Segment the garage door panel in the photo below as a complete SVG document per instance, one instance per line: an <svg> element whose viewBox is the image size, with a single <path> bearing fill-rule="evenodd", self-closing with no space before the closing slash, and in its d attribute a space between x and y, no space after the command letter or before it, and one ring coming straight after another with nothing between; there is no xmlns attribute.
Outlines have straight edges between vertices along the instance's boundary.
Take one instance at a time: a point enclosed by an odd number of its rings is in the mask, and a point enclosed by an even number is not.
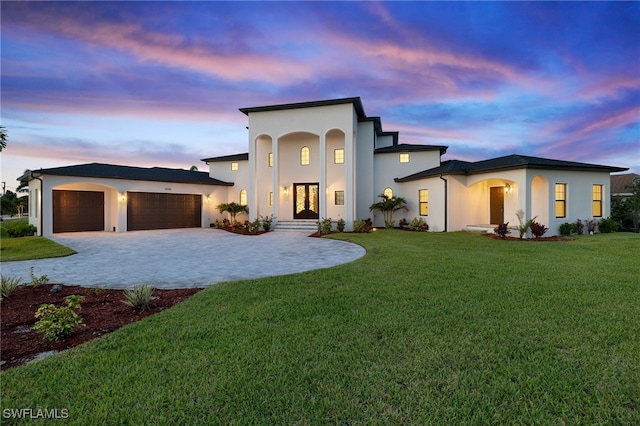
<svg viewBox="0 0 640 426"><path fill-rule="evenodd" d="M103 231L105 226L104 209L104 192L98 191L85 191L53 190L53 233L72 232L97 231Z"/></svg>
<svg viewBox="0 0 640 426"><path fill-rule="evenodd" d="M131 231L136 230L165 229L180 228L201 227L201 217L202 199L200 194L171 194L159 193L129 192L128 196L127 213L127 229Z"/></svg>

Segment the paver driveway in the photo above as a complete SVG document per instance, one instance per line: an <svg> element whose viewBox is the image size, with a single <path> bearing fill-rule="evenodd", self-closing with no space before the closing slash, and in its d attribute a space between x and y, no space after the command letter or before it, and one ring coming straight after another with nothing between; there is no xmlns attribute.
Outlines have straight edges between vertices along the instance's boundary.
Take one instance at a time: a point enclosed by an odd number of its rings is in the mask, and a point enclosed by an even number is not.
<svg viewBox="0 0 640 426"><path fill-rule="evenodd" d="M293 232L271 232L257 236L243 236L219 230L198 228L131 232L123 233L95 232L58 234L50 239L73 249L79 253L67 257L2 263L2 274L22 277L24 282L31 282L29 268L33 266L36 276L47 275L50 282L71 285L96 286L107 288L124 288L139 284L149 284L161 289L204 287L223 281L255 278L301 272L347 263L363 256L366 251L360 246L347 242L318 238L310 238L301 233Z"/></svg>

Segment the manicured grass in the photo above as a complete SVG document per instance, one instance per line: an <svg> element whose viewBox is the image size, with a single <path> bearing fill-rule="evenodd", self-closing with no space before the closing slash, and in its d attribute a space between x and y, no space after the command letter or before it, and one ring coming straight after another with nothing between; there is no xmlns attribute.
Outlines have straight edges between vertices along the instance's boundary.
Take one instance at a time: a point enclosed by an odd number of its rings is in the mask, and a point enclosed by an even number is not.
<svg viewBox="0 0 640 426"><path fill-rule="evenodd" d="M171 309L62 354L2 373L2 408L68 408L70 424L486 424L640 424L640 262L640 236L632 234L587 235L572 242L547 243L493 240L476 234L413 233L397 231L380 231L369 234L345 234L335 237L364 245L368 255L347 265L300 274L220 284Z"/></svg>
<svg viewBox="0 0 640 426"><path fill-rule="evenodd" d="M10 238L7 233L7 229L15 228L21 224L28 224L28 219L25 218L21 219L11 219L0 222L0 262L11 261L28 260L68 256L77 253L73 250L43 237L30 237Z"/></svg>

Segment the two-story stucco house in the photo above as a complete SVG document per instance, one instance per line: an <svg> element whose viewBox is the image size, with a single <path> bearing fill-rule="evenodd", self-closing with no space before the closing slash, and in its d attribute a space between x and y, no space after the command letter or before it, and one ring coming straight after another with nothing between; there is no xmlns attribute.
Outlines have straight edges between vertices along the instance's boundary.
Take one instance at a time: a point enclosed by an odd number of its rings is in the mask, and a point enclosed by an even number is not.
<svg viewBox="0 0 640 426"><path fill-rule="evenodd" d="M28 180L31 198L30 220L43 236L58 232L102 230L121 232L134 230L208 226L223 216L215 208L220 203L233 201L249 206L249 220L272 215L280 228L299 223L315 224L320 218L345 219L347 231L352 228L354 220L372 217L376 226L384 226L382 215L369 210L382 193L406 198L408 210L396 213L394 219L421 217L428 223L431 231L458 231L474 225L488 226L506 222L516 224L516 211L523 210L526 219L533 217L550 228L548 235L557 234L561 223L609 216L610 173L627 170L623 168L515 155L474 162L452 160L440 161L448 146L402 144L398 132L383 131L381 118L366 116L360 97L244 108L239 109L248 117L248 152L204 159L210 168L209 173L157 168L150 169L102 164L89 164L32 171L19 179Z"/></svg>

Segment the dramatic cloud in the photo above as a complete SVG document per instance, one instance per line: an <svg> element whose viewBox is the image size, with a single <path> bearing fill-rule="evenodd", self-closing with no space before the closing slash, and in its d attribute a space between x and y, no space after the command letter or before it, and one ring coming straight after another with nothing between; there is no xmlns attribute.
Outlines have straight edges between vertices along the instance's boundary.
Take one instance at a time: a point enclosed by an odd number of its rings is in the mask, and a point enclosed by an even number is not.
<svg viewBox="0 0 640 426"><path fill-rule="evenodd" d="M382 117L384 130L399 131L401 142L449 145L447 157L471 160L515 153L608 164L640 170L640 2L265 2L113 2L2 2L2 89L2 124L9 130L9 146L2 154L2 181L12 182L25 168L99 161L126 164L186 167L205 157L247 151L247 119L237 108L300 101L361 96L368 114Z"/></svg>

